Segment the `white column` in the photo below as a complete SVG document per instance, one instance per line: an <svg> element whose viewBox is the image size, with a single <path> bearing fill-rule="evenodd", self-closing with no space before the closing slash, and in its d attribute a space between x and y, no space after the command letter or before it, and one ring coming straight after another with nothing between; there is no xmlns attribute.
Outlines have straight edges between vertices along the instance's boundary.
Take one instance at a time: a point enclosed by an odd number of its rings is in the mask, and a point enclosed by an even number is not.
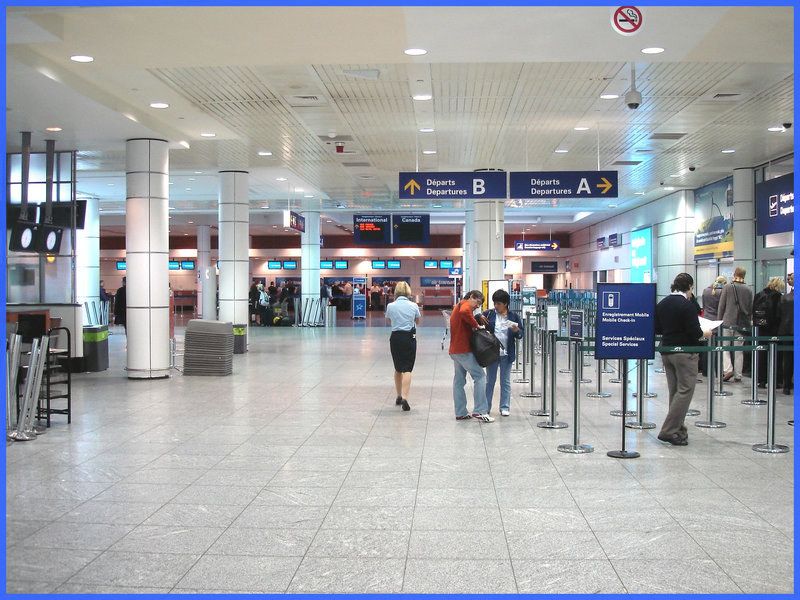
<svg viewBox="0 0 800 600"><path fill-rule="evenodd" d="M465 222L462 233L462 272L463 276L462 281L462 297L466 292L476 288L472 284L473 277L476 267L476 245L474 239L474 206L472 200L465 200Z"/></svg>
<svg viewBox="0 0 800 600"><path fill-rule="evenodd" d="M755 286L756 271L755 266L755 208L754 185L754 171L750 168L741 168L733 170L733 187L734 205L733 210L734 266L744 267L747 273L745 280L751 287Z"/></svg>
<svg viewBox="0 0 800 600"><path fill-rule="evenodd" d="M86 214L83 229L76 229L75 277L76 283L76 303L81 304L94 302L99 312L99 287L100 275L99 245L100 239L99 230L99 199L90 197L86 202Z"/></svg>
<svg viewBox="0 0 800 600"><path fill-rule="evenodd" d="M473 289L480 289L483 280L500 280L504 278L503 271L504 249L504 199L474 200L474 237L477 244L477 255L476 271L472 279Z"/></svg>
<svg viewBox="0 0 800 600"><path fill-rule="evenodd" d="M208 279L204 276L207 268L211 267L210 248L210 241L211 237L209 225L197 225L197 262L196 266L197 282L197 303L198 317L202 319L216 320L216 314L211 314L207 315L204 306L204 296L208 294L215 296L216 290L208 290L209 284Z"/></svg>
<svg viewBox="0 0 800 600"><path fill-rule="evenodd" d="M168 145L165 140L151 139L131 139L126 142L126 186L127 190L126 215L127 309L126 313L127 335L127 377L135 379L168 377L170 364L169 341L169 295L168 272L169 245L168 232Z"/></svg>
<svg viewBox="0 0 800 600"><path fill-rule="evenodd" d="M320 222L319 201L307 200L303 202L303 215L305 219L305 232L301 233L301 307L312 306L312 301L320 299ZM306 313L312 321L320 316Z"/></svg>
<svg viewBox="0 0 800 600"><path fill-rule="evenodd" d="M219 320L244 325L248 324L249 258L249 230L248 171L220 171L219 218Z"/></svg>

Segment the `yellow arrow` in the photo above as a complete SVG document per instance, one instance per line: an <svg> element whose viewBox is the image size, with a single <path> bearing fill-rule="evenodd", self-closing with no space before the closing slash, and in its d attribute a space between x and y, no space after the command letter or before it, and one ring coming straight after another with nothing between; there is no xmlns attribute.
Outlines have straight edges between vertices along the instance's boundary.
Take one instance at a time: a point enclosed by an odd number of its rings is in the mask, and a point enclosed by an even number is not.
<svg viewBox="0 0 800 600"><path fill-rule="evenodd" d="M605 177L601 177L601 179L604 183L600 184L596 184L598 188L604 188L601 193L604 194L610 190L613 186L613 184L608 181Z"/></svg>
<svg viewBox="0 0 800 600"><path fill-rule="evenodd" d="M413 196L415 192L415 187L417 191L418 190L421 190L420 186L416 181L412 179L404 186L404 190L409 190L410 187L410 194Z"/></svg>
<svg viewBox="0 0 800 600"><path fill-rule="evenodd" d="M557 250L558 248L558 244L555 242L554 241L551 245L551 247L553 250Z"/></svg>

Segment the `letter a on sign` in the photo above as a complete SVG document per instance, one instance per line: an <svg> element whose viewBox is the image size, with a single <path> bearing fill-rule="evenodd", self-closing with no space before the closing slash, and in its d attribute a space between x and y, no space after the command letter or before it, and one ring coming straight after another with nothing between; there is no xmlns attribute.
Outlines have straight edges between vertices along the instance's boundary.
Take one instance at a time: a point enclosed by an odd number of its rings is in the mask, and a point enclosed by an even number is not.
<svg viewBox="0 0 800 600"><path fill-rule="evenodd" d="M485 181L482 179L473 179L473 195L483 195L485 192Z"/></svg>
<svg viewBox="0 0 800 600"><path fill-rule="evenodd" d="M586 178L581 178L578 188L576 194L585 193L591 194L591 189L588 182Z"/></svg>

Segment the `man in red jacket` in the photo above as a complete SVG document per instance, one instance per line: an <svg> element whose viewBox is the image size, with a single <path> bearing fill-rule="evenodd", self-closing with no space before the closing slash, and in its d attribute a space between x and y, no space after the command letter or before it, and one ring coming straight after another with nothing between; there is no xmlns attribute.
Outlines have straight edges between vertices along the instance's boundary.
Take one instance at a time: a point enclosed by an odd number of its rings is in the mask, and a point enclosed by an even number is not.
<svg viewBox="0 0 800 600"><path fill-rule="evenodd" d="M453 395L456 419L461 420L473 418L483 422L489 423L495 420L487 414L488 408L486 396L486 375L484 369L479 365L472 352L470 344L470 337L473 330L478 328L479 324L473 315L474 311L480 308L484 299L482 292L473 289L456 306L452 312L450 322L450 329L451 337L449 351L450 356L454 363ZM474 402L472 415L467 410L467 401L465 392L466 378L467 372L472 376L474 388Z"/></svg>

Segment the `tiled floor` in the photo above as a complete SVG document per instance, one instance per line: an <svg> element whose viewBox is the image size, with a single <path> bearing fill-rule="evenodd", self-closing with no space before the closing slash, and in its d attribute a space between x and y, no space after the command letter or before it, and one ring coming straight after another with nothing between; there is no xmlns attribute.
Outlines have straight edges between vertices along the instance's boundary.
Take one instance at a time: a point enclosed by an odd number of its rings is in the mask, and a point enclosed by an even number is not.
<svg viewBox="0 0 800 600"><path fill-rule="evenodd" d="M705 384L698 384L694 405L704 415L689 418L690 445L676 448L657 441L657 430L627 431L627 448L641 453L640 459L614 460L605 453L621 447L621 423L608 412L620 407L620 385L603 382L612 399L581 399L581 441L596 447L592 454L572 455L556 451L558 444L573 443L571 382L568 375L558 375L558 419L571 424L566 430L536 427L544 418L529 416L530 401L516 395L529 387L513 383L512 415L490 424L454 420L451 390L452 362L440 346L444 323L437 312L424 313L408 413L395 406L387 328L357 324L329 329L251 328L248 354L236 355L232 377L185 377L176 371L169 380L129 381L123 375L125 337L119 331L111 336L111 370L76 376L73 425L66 426L58 416L46 436L7 447L7 592L77 593L310 592L329 593L789 593L793 592L793 427L793 398L778 396L776 441L791 446L790 454L771 455L752 452L751 444L766 441L766 407L742 405L749 383L726 386L734 395L715 401L715 418L728 423L725 429L697 429L693 421L706 418ZM658 397L648 401L647 418L660 424L665 415L666 379L651 369L650 382ZM593 383L582 385L582 395L594 389ZM559 349L559 368L567 354ZM596 378L593 365L584 375Z"/></svg>

